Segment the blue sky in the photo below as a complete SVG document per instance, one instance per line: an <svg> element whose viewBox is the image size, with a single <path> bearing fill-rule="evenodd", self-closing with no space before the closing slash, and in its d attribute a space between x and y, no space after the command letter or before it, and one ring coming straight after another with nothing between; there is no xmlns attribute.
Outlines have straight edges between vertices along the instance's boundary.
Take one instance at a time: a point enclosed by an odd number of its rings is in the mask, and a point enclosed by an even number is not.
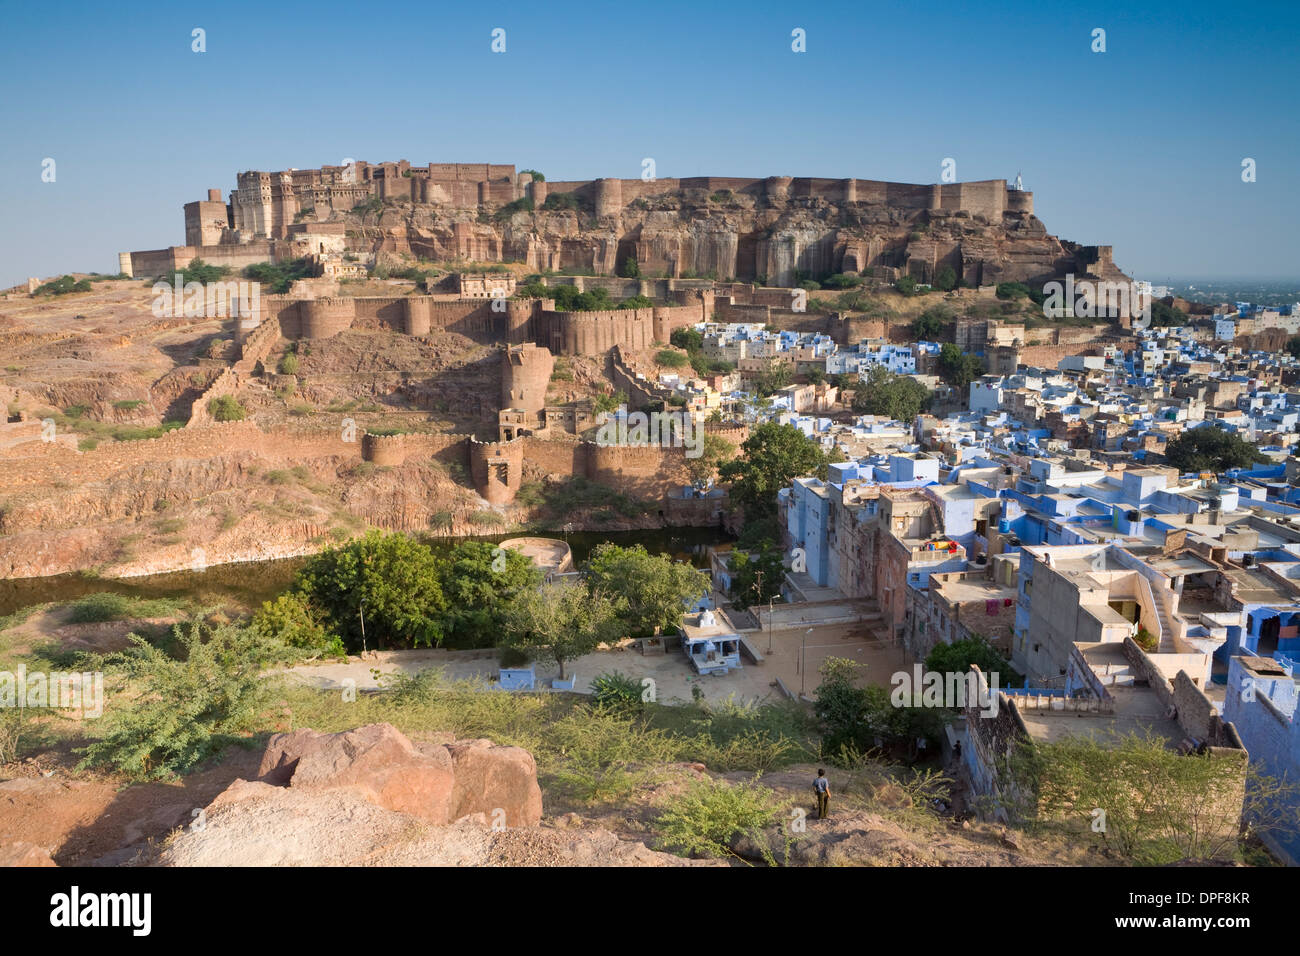
<svg viewBox="0 0 1300 956"><path fill-rule="evenodd" d="M115 272L117 252L183 244L182 205L217 187L228 195L238 170L307 167L355 159L511 163L560 179L640 176L642 157L654 157L659 177L802 175L936 183L944 157L954 158L959 180L1022 177L1049 232L1085 244L1113 244L1117 265L1138 277L1297 277L1300 143L1296 104L1300 7L1281 4L1154 3L1139 11L1120 3L902 3L885 4L728 3L488 4L175 3L8 5L0 46L0 286L71 270ZM506 53L491 53L491 30L506 29ZM206 29L207 52L191 52L191 30ZM806 30L807 53L791 52L791 30ZM1092 53L1092 30L1106 29L1106 53ZM1257 182L1240 179L1245 156L1257 161ZM56 160L56 182L40 181L44 158Z"/></svg>

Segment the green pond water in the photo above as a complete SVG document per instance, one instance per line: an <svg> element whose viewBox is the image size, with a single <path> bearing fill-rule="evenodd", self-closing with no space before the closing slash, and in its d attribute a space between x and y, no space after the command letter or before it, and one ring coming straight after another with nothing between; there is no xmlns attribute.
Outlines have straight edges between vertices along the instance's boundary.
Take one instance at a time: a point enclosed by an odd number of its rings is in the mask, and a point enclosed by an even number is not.
<svg viewBox="0 0 1300 956"><path fill-rule="evenodd" d="M66 602L92 593L109 592L144 598L191 598L204 605L235 603L251 609L287 589L295 574L308 558L300 557L277 560L215 565L201 572L189 570L123 579L103 579L78 574L0 581L0 617L29 606L51 602ZM687 560L699 567L706 567L708 546L733 540L717 527L713 528L673 528L620 532L573 532L566 535L576 563L584 561L595 546L607 541L623 546L643 545L648 551ZM466 540L496 542L522 536L567 538L562 532L536 532L429 540L434 549L447 548Z"/></svg>

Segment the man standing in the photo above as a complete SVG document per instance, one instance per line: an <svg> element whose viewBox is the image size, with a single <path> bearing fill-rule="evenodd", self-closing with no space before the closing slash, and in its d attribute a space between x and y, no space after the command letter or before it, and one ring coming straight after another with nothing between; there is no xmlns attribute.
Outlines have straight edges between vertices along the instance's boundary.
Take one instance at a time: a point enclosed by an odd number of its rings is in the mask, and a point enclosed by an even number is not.
<svg viewBox="0 0 1300 956"><path fill-rule="evenodd" d="M818 819L824 819L828 816L829 796L829 782L825 775L825 769L818 769L814 784L817 800Z"/></svg>

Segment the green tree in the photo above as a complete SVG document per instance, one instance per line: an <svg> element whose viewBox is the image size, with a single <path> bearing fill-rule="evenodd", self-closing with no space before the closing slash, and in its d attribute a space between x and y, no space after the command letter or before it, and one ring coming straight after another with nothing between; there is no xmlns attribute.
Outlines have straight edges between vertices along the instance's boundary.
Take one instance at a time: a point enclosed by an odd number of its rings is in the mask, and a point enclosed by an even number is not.
<svg viewBox="0 0 1300 956"><path fill-rule="evenodd" d="M454 547L442 564L441 588L446 607L444 643L448 646L467 648L492 647L501 631L508 606L517 593L540 586L543 577L541 569L523 553L484 542L465 542Z"/></svg>
<svg viewBox="0 0 1300 956"><path fill-rule="evenodd" d="M1213 425L1208 425L1186 431L1166 444L1165 455L1167 463L1185 473L1206 471L1220 473L1232 468L1247 468L1256 463L1270 461L1256 447L1236 434Z"/></svg>
<svg viewBox="0 0 1300 956"><path fill-rule="evenodd" d="M766 604L771 600L780 599L785 570L783 556L770 539L764 539L752 550L734 552L730 563L731 579L729 594L735 607L743 611L751 606Z"/></svg>
<svg viewBox="0 0 1300 956"><path fill-rule="evenodd" d="M937 305L924 310L913 322L911 328L913 338L918 341L935 341L942 335L948 325L952 323L956 314L951 308L943 305Z"/></svg>
<svg viewBox="0 0 1300 956"><path fill-rule="evenodd" d="M506 611L502 633L505 643L531 655L543 654L557 663L561 680L566 677L565 664L575 658L593 652L600 643L617 639L620 622L613 604L604 594L592 593L586 586L565 581L548 584L539 589L528 589L517 593Z"/></svg>
<svg viewBox="0 0 1300 956"><path fill-rule="evenodd" d="M703 347L703 333L696 329L689 327L681 327L673 330L670 335L670 344L685 351L689 354L701 351Z"/></svg>
<svg viewBox="0 0 1300 956"><path fill-rule="evenodd" d="M986 369L983 361L976 356L965 353L953 343L944 343L941 348L937 366L941 376L959 393L964 395L970 383L984 374Z"/></svg>
<svg viewBox="0 0 1300 956"><path fill-rule="evenodd" d="M606 413L615 411L621 406L627 404L628 398L626 392L599 393L592 401L593 411L597 413Z"/></svg>
<svg viewBox="0 0 1300 956"><path fill-rule="evenodd" d="M734 456L736 449L735 445L715 433L705 431L703 439L701 453L698 457L688 457L686 461L687 470L694 484L703 487L716 477L719 467Z"/></svg>
<svg viewBox="0 0 1300 956"><path fill-rule="evenodd" d="M883 416L910 424L930 402L931 392L915 378L895 373L881 365L873 365L864 378L855 389L852 407L856 413Z"/></svg>
<svg viewBox="0 0 1300 956"><path fill-rule="evenodd" d="M1188 324L1188 317L1185 312L1161 300L1155 300L1151 303L1152 323L1158 327L1179 327Z"/></svg>
<svg viewBox="0 0 1300 956"><path fill-rule="evenodd" d="M783 359L768 361L763 368L755 375L754 382L755 390L760 397L767 397L790 384L792 379L791 363Z"/></svg>
<svg viewBox="0 0 1300 956"><path fill-rule="evenodd" d="M991 683L996 673L1001 687L1018 686L1021 676L1012 670L1006 658L982 635L974 636L949 643L938 643L925 658L924 666L927 671L943 674L955 673L964 674L969 671L972 664L977 666Z"/></svg>
<svg viewBox="0 0 1300 956"><path fill-rule="evenodd" d="M742 445L743 456L724 463L719 469L720 478L731 483L730 500L744 509L746 522L774 516L776 512L776 495L780 489L788 486L795 477L812 474L824 478L829 460L818 443L806 436L794 425L765 422L754 428Z"/></svg>
<svg viewBox="0 0 1300 956"><path fill-rule="evenodd" d="M887 750L913 755L919 752L915 742L920 738L937 744L950 713L944 709L914 705L894 706L889 689L878 686L858 687L863 665L849 659L830 657L825 660L819 670L822 680L817 689L814 711L821 728L823 750L832 754L848 752L865 753L876 748L878 740ZM933 753L932 746L925 749Z"/></svg>
<svg viewBox="0 0 1300 956"><path fill-rule="evenodd" d="M934 287L942 291L949 291L953 289L957 282L957 276L955 270L950 266L944 266L939 269L934 278Z"/></svg>
<svg viewBox="0 0 1300 956"><path fill-rule="evenodd" d="M265 291L275 294L287 294L294 280L314 276L316 266L307 256L298 259L277 263L267 262L251 264L244 269L244 277L255 281L266 287ZM190 269L194 268L193 262Z"/></svg>
<svg viewBox="0 0 1300 956"><path fill-rule="evenodd" d="M619 273L622 277L629 278L639 278L641 275L636 257L630 256L625 258Z"/></svg>
<svg viewBox="0 0 1300 956"><path fill-rule="evenodd" d="M996 285L995 292L997 298L1005 300L1011 300L1029 297L1030 293L1030 289L1026 284L1016 281L1000 282Z"/></svg>
<svg viewBox="0 0 1300 956"><path fill-rule="evenodd" d="M679 626L687 606L705 594L709 587L707 579L691 565L677 562L663 555L652 555L641 544L625 548L606 542L595 547L587 565L587 585L594 597L603 594L612 595L617 614L627 636L644 637L663 632L671 632Z"/></svg>
<svg viewBox="0 0 1300 956"><path fill-rule="evenodd" d="M894 284L894 288L903 295L910 296L915 293L917 285L917 281L909 275L905 275L898 278Z"/></svg>
<svg viewBox="0 0 1300 956"><path fill-rule="evenodd" d="M343 638L350 651L362 648L361 616L364 612L366 646L436 646L443 640L446 604L441 585L441 564L432 552L400 532L386 533L373 529L364 536L316 555L300 570L295 587L309 597L314 605L326 613L330 627Z"/></svg>
<svg viewBox="0 0 1300 956"><path fill-rule="evenodd" d="M1300 336L1295 336L1288 340L1286 344L1285 349L1292 357L1300 359Z"/></svg>
<svg viewBox="0 0 1300 956"><path fill-rule="evenodd" d="M346 650L340 637L325 624L322 613L312 605L310 599L302 592L291 590L278 596L272 601L265 601L249 622L251 629L267 640L280 643L309 655L346 656Z"/></svg>

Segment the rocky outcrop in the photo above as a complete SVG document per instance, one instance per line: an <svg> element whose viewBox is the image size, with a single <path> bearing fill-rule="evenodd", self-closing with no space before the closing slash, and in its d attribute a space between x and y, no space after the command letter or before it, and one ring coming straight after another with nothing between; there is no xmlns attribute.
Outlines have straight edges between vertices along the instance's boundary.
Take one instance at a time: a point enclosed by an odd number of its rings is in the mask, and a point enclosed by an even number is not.
<svg viewBox="0 0 1300 956"><path fill-rule="evenodd" d="M511 828L536 825L542 814L541 793L532 756L522 748L498 746L487 740L461 741L418 749L391 724L373 724L336 735L305 729L272 736L259 769L260 782L309 791L348 790L381 807L442 825L480 814L489 822Z"/></svg>
<svg viewBox="0 0 1300 956"><path fill-rule="evenodd" d="M640 842L626 840L603 828L559 829L543 826L496 829L471 819L443 827L378 806L350 790L313 791L240 781L205 808L203 828L189 827L177 834L152 863L163 866L436 866L487 867L606 866L726 866L722 861L694 861L651 850Z"/></svg>
<svg viewBox="0 0 1300 956"><path fill-rule="evenodd" d="M959 280L980 286L1011 280L1034 282L1069 273L1121 280L1125 278L1109 261L1110 247L1084 247L1053 237L1032 211L1032 203L1014 201L1029 194L1004 189L1005 201L988 203L997 183L966 184L985 189L968 200L956 183L939 203L925 198L932 187L888 185L888 199L834 189L793 192L765 189L761 180L722 194L682 182L675 188L666 185L654 195L632 199L625 187L621 202L595 204L586 185L573 190L577 209L520 211L505 216L485 216L481 209L419 203L386 208L378 223L350 223L357 251L386 251L438 260L463 257L524 262L535 268L613 275L632 257L643 276L714 276L719 279L764 280L770 285L793 286L799 273L816 277L841 272L874 272L878 278L907 273L922 281L931 281L944 266L952 267Z"/></svg>
<svg viewBox="0 0 1300 956"><path fill-rule="evenodd" d="M436 742L416 746L390 724L375 724L332 735L304 729L273 736L267 746L255 781L236 780L202 810L202 826L189 826L175 835L151 862L162 866L278 866L291 865L442 866L667 866L710 865L661 853L600 828L586 828L565 818L562 827L538 827L542 812L535 762L527 751L482 740Z"/></svg>

